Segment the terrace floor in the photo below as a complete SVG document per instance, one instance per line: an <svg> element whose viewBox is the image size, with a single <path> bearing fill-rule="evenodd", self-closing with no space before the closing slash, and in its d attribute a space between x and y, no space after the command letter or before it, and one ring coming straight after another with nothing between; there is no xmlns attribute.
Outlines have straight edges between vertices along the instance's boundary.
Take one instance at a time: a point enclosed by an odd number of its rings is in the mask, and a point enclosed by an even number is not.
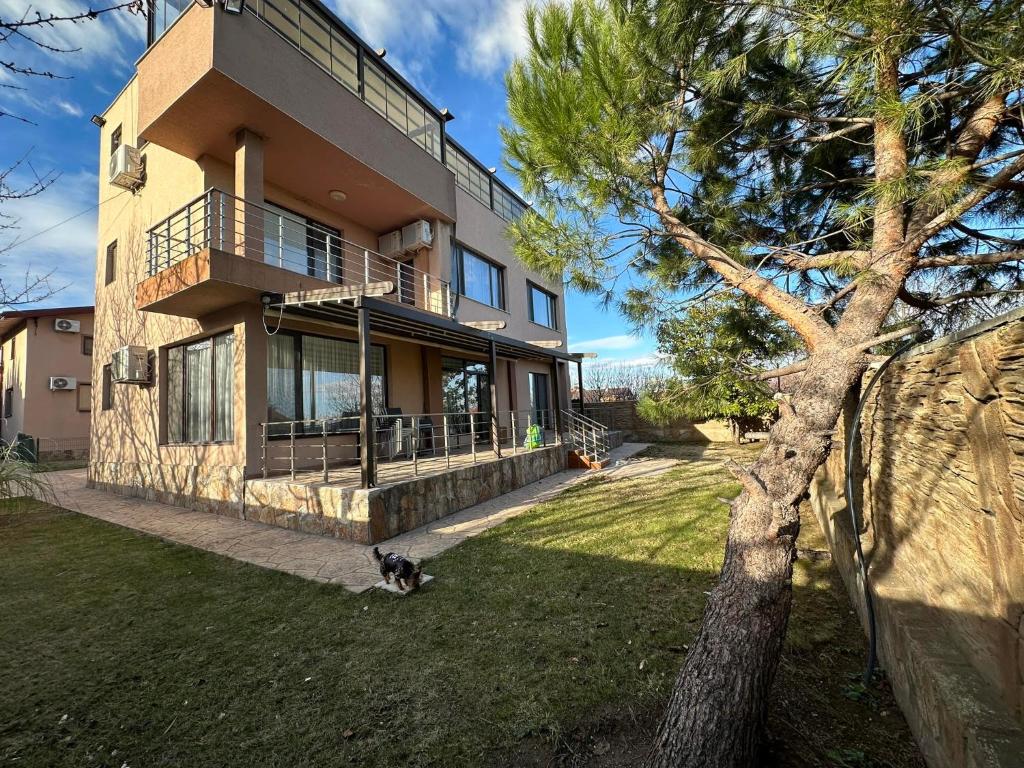
<svg viewBox="0 0 1024 768"><path fill-rule="evenodd" d="M338 584L358 594L373 586L380 578L369 547L351 541L298 532L256 522L187 509L87 488L84 468L49 473L58 506L161 538L315 581ZM435 556L465 540L505 522L599 472L612 477L642 477L664 473L679 463L676 459L635 457L647 444L628 443L612 451L612 465L600 471L567 470L475 506L453 514L377 545L384 551L395 551L415 561ZM322 473L309 481L322 482ZM354 468L357 484L359 469Z"/></svg>

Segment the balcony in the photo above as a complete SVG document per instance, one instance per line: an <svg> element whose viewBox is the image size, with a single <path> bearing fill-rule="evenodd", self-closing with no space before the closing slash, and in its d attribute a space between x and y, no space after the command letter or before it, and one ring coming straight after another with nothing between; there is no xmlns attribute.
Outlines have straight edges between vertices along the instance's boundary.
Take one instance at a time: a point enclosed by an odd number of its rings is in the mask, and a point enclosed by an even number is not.
<svg viewBox="0 0 1024 768"><path fill-rule="evenodd" d="M235 303L258 298L263 293L285 293L335 287L376 285L393 302L446 318L453 316L453 297L449 283L413 266L410 261L393 258L342 238L338 232L270 205L256 204L217 189L210 189L151 228L147 234L147 278L136 287L136 307L142 310L195 318Z"/></svg>

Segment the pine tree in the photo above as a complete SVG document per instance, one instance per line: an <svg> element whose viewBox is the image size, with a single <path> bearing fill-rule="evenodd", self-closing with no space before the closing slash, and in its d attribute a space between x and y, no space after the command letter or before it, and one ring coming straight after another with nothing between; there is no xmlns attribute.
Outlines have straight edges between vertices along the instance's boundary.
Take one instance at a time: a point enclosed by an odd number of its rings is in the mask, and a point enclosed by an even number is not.
<svg viewBox="0 0 1024 768"><path fill-rule="evenodd" d="M734 502L723 570L674 688L648 764L652 766L749 766L754 760L789 613L800 500L829 452L844 397L865 371L872 348L911 331L912 325L887 333L887 317L967 314L1002 307L1021 290L1024 218L1024 34L1019 0L752 0L580 0L528 10L529 51L506 75L512 124L502 132L510 164L536 208L512 227L517 253L527 263L586 291L604 292L621 272L631 272L638 287L628 290L622 308L635 323L665 312L684 313L713 294L745 295L785 322L800 339L806 354L798 386L751 466L730 465L744 490Z"/></svg>

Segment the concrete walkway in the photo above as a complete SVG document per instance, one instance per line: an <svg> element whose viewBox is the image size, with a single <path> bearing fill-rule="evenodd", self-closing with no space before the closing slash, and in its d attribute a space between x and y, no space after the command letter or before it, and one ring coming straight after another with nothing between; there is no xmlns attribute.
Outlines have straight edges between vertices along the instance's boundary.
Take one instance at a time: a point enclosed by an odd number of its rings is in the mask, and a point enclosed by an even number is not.
<svg viewBox="0 0 1024 768"><path fill-rule="evenodd" d="M171 541L316 581L341 585L354 592L361 592L373 586L381 578L372 557L372 548L348 541L292 531L255 522L206 513L87 488L85 469L49 473L58 503L67 509ZM611 466L599 471L567 470L494 499L459 512L379 544L382 552L395 551L413 560L433 557L469 538L498 525L551 498L579 482L598 475L614 478L652 477L667 471L679 463L676 459L634 457L648 445L629 442L612 451Z"/></svg>

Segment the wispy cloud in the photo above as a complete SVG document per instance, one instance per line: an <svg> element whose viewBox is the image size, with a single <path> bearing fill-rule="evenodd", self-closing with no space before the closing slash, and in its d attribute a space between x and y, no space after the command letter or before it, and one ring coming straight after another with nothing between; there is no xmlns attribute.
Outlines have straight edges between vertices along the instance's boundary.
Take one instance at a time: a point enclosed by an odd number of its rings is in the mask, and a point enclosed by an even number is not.
<svg viewBox="0 0 1024 768"><path fill-rule="evenodd" d="M634 336L626 334L621 334L594 339L587 341L571 342L572 351L587 352L595 352L634 349L642 345L642 341Z"/></svg>
<svg viewBox="0 0 1024 768"><path fill-rule="evenodd" d="M56 99L54 102L55 106L62 111L74 117L81 117L83 113L82 109L77 105L69 101L61 99Z"/></svg>

